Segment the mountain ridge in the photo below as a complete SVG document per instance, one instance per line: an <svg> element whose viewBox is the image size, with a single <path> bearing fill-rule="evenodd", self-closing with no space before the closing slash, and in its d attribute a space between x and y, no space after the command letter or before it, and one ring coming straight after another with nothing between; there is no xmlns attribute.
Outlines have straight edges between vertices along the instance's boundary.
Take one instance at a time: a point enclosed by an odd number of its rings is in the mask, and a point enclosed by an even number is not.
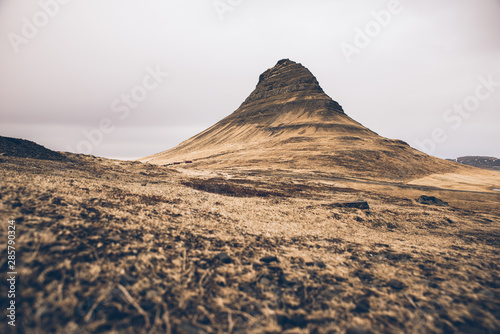
<svg viewBox="0 0 500 334"><path fill-rule="evenodd" d="M482 156L462 156L464 157L459 157L455 159L450 159L451 161L455 161L462 164L466 165L485 169L494 170L500 171L500 159L494 157Z"/></svg>

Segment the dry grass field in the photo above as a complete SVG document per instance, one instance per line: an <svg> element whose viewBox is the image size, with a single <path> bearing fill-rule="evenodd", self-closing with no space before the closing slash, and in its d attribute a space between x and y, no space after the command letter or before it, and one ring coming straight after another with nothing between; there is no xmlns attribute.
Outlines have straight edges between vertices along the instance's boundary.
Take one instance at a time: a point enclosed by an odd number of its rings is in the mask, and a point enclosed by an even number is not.
<svg viewBox="0 0 500 334"><path fill-rule="evenodd" d="M15 219L17 227L17 333L417 333L500 333L500 193L490 191L488 181L477 189L450 187L450 176L434 177L429 180L397 181L398 177L386 177L390 182L284 168L205 168L195 163L168 167L66 154L69 160L52 161L0 156L0 231L1 267L6 268L7 220ZM434 196L448 203L449 207L417 203L422 195ZM366 200L370 208L349 208L342 204ZM0 333L13 332L4 318L0 323ZM8 285L0 284L3 310Z"/></svg>

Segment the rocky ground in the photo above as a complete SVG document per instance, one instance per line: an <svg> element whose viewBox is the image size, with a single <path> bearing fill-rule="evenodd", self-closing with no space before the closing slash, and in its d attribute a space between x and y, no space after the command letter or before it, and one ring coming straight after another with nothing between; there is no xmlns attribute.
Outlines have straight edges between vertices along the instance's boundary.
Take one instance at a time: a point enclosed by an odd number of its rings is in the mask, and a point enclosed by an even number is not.
<svg viewBox="0 0 500 334"><path fill-rule="evenodd" d="M498 333L500 329L500 195L495 193L449 192L424 188L348 181L325 175L304 174L288 171L256 171L229 169L208 171L189 166L161 167L142 163L115 161L86 156L66 155L62 161L36 160L16 157L2 157L0 165L1 270L6 273L7 220L16 221L17 310L16 329L18 333L385 333ZM436 196L450 204L441 206L416 202L421 195ZM1 309L6 309L7 283L0 284ZM357 209L338 204L366 201L370 208ZM0 333L14 332L3 316Z"/></svg>

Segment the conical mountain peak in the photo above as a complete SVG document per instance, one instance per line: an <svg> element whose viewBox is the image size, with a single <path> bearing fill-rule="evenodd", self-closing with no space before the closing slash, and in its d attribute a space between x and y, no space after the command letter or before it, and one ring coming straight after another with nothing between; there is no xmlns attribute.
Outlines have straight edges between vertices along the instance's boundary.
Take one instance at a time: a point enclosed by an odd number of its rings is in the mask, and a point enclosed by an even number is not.
<svg viewBox="0 0 500 334"><path fill-rule="evenodd" d="M264 99L276 97L289 100L294 97L296 99L300 97L305 97L310 100L314 95L322 95L321 99L327 97L314 75L305 67L301 64L287 59L282 59L273 67L261 74L256 88L243 104L243 105Z"/></svg>
<svg viewBox="0 0 500 334"><path fill-rule="evenodd" d="M289 113L299 116L304 109L320 111L332 114L343 113L341 106L326 95L315 76L305 67L301 64L287 59L281 59L274 67L270 68L260 75L258 83L255 89L235 112L227 118L243 118L246 122L258 116L262 122L266 119L266 115L272 118L280 114Z"/></svg>
<svg viewBox="0 0 500 334"><path fill-rule="evenodd" d="M444 169L449 169L449 163L426 155L411 148L405 142L383 138L346 115L340 105L325 93L312 73L304 66L288 59L283 59L260 75L256 88L241 105L237 110L217 123L174 148L142 159L151 163L160 164L191 160L207 166L221 167L286 168L305 170L313 170L362 177L388 178L397 177L407 178L429 174Z"/></svg>
<svg viewBox="0 0 500 334"><path fill-rule="evenodd" d="M301 64L295 62L288 59L282 59L273 67L267 70L260 75L258 85L270 86L275 85L278 81L281 85L288 83L307 83L317 85L319 88L319 83L311 72L305 67Z"/></svg>

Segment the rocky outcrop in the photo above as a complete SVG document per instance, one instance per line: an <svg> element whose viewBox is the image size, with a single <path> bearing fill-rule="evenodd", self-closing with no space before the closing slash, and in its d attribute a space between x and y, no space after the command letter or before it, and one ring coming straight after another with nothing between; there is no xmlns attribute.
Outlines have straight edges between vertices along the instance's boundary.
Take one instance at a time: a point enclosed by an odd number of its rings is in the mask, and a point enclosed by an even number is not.
<svg viewBox="0 0 500 334"><path fill-rule="evenodd" d="M342 107L325 93L312 73L302 65L289 60L285 59L279 61L276 66L267 70L259 76L259 81L255 89L233 114L222 120L220 124L232 124L237 125L254 123L268 127L282 115L302 117L302 111L307 110L309 119L318 116L320 120L326 122L335 115L344 113ZM315 122L317 126L324 126L319 122ZM299 124L307 127L312 124Z"/></svg>
<svg viewBox="0 0 500 334"><path fill-rule="evenodd" d="M440 199L433 196L429 196L423 195L417 199L417 202L421 204L428 205L439 206L448 207L449 205L448 203Z"/></svg>
<svg viewBox="0 0 500 334"><path fill-rule="evenodd" d="M325 206L333 208L354 208L364 210L368 210L370 209L369 205L367 201L358 201L354 202L334 203L326 205Z"/></svg>
<svg viewBox="0 0 500 334"><path fill-rule="evenodd" d="M267 70L259 76L259 81L256 88L244 102L239 110L256 106L262 103L268 103L270 99L278 102L286 102L288 98L305 99L310 100L315 98L320 99L331 100L324 92L319 83L312 73L305 67L288 59L284 59L279 61L276 66ZM336 110L342 113L342 109L335 101Z"/></svg>

